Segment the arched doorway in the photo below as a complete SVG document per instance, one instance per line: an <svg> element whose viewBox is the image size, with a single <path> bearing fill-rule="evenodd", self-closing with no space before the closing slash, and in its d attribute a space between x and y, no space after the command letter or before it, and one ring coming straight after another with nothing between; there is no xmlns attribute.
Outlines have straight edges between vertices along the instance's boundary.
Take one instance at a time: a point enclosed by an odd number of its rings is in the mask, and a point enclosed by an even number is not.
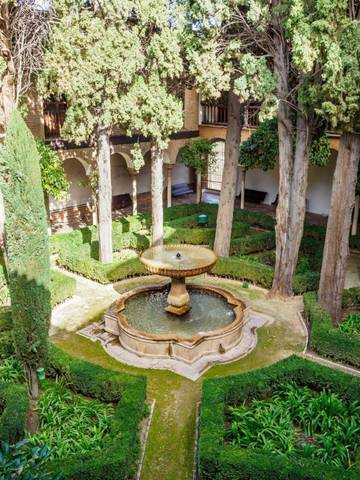
<svg viewBox="0 0 360 480"><path fill-rule="evenodd" d="M63 164L65 173L70 185L69 190L65 198L60 201L50 197L49 200L50 215L52 226L54 231L63 229L67 227L76 228L92 222L92 215L89 207L92 203L92 193L89 184L89 180L84 165L75 157L64 160Z"/></svg>
<svg viewBox="0 0 360 480"><path fill-rule="evenodd" d="M120 154L116 153L111 156L111 171L112 193L113 196L131 193L131 178L127 166L125 158Z"/></svg>

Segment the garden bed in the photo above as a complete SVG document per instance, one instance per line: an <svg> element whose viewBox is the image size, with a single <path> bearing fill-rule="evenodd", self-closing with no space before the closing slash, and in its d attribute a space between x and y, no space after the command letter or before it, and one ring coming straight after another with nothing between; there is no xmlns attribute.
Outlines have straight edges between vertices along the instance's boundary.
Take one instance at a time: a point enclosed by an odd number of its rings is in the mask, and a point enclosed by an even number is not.
<svg viewBox="0 0 360 480"><path fill-rule="evenodd" d="M345 318L345 322L336 327L332 321L330 314L318 304L316 293L312 292L304 294L304 307L306 316L310 326L310 349L321 355L334 360L360 368L360 331L357 331L356 326L360 326L359 318L360 308L360 287L354 287L343 291L343 308L347 309L351 307L356 318L352 319Z"/></svg>
<svg viewBox="0 0 360 480"><path fill-rule="evenodd" d="M234 220L231 244L231 257L221 259L212 271L215 275L247 281L265 288L271 288L274 273L273 250L275 246L274 218L262 213L236 209L234 213ZM58 254L58 265L103 284L116 282L124 279L147 274L146 270L137 258L116 258L110 263L101 263L98 259L98 243L96 227L92 226L64 234L56 234L51 239L52 251ZM164 210L164 243L185 243L212 246L214 241L217 210L217 206L208 204L191 204L175 206ZM322 247L321 232L316 228L310 229L309 236L303 239L297 272L294 279L294 290L297 295L308 291L315 290L318 286ZM113 247L115 253L131 248L139 253L150 245L150 217L147 213L123 218L113 222ZM206 213L209 218L207 226L199 227L196 220L199 213Z"/></svg>
<svg viewBox="0 0 360 480"><path fill-rule="evenodd" d="M50 449L50 455L46 465L47 470L54 475L61 474L61 478L75 480L107 480L111 478L133 478L136 471L140 452L139 429L140 423L147 412L146 405L146 381L145 377L120 374L72 357L53 346L50 351L48 364L46 369L48 377L53 379L44 383L44 390L39 401L40 429L36 435L29 438L30 445L47 445ZM0 385L0 402L2 414L0 418L0 439L12 443L24 437L26 416L28 405L26 389L19 378L11 378L9 372L17 369L0 367L0 375L3 381Z"/></svg>
<svg viewBox="0 0 360 480"><path fill-rule="evenodd" d="M279 480L313 480L358 479L360 472L360 466L356 450L358 446L357 435L360 423L359 399L360 395L360 379L327 368L297 357L293 357L270 367L245 374L204 381L200 418L200 429L198 447L198 478L202 480L268 480L273 478Z"/></svg>

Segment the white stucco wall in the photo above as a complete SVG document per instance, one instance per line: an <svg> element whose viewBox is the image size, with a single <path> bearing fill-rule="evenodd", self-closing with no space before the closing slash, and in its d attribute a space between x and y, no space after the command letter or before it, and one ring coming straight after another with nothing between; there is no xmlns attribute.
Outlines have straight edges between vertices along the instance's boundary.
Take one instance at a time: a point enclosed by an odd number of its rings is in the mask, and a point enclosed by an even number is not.
<svg viewBox="0 0 360 480"><path fill-rule="evenodd" d="M332 157L329 163L326 167L316 167L310 166L309 171L308 187L306 196L307 200L307 211L327 216L329 212L332 184L332 180L336 163L336 159ZM279 179L278 166L275 169L267 172L257 169L249 170L246 175L246 188L268 192L264 203L271 204L276 198L278 191L278 183ZM237 192L240 193L241 171L239 174Z"/></svg>
<svg viewBox="0 0 360 480"><path fill-rule="evenodd" d="M91 201L91 191L89 187L84 184L87 180L84 167L76 158L72 158L64 160L64 168L66 176L70 183L70 188L67 197L60 201L50 198L50 209L53 210L62 209L67 207L85 204Z"/></svg>
<svg viewBox="0 0 360 480"><path fill-rule="evenodd" d="M190 169L184 165L180 163L178 163L173 167L172 172L172 184L175 185L183 183L187 183L188 184L193 182L192 174Z"/></svg>

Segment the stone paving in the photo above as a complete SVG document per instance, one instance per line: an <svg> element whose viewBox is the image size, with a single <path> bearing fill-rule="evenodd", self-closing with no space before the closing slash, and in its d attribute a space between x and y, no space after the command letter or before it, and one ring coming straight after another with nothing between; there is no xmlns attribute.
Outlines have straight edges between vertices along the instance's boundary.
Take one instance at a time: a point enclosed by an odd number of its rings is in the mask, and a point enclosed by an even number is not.
<svg viewBox="0 0 360 480"><path fill-rule="evenodd" d="M60 329L69 332L74 332L90 322L98 318L109 305L117 299L119 295L112 285L103 285L67 271L61 270L64 273L76 278L76 290L74 296L54 308L51 319L50 335L54 334Z"/></svg>

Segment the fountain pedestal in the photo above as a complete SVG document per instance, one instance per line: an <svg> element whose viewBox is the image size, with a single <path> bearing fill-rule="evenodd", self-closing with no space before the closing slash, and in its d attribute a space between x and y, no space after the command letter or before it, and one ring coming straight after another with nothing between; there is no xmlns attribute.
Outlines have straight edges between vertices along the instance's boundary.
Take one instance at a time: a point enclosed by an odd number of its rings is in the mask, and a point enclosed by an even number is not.
<svg viewBox="0 0 360 480"><path fill-rule="evenodd" d="M166 307L166 311L176 315L183 315L190 310L190 299L189 294L186 288L185 280L184 276L180 278L172 278L170 291L167 298L168 306Z"/></svg>
<svg viewBox="0 0 360 480"><path fill-rule="evenodd" d="M151 273L167 276L171 278L171 286L167 300L168 304L166 311L179 316L187 313L190 309L190 297L186 288L185 281L186 277L191 277L209 272L217 260L217 256L209 249L201 246L189 245L164 245L153 247L148 249L140 256L140 260Z"/></svg>

